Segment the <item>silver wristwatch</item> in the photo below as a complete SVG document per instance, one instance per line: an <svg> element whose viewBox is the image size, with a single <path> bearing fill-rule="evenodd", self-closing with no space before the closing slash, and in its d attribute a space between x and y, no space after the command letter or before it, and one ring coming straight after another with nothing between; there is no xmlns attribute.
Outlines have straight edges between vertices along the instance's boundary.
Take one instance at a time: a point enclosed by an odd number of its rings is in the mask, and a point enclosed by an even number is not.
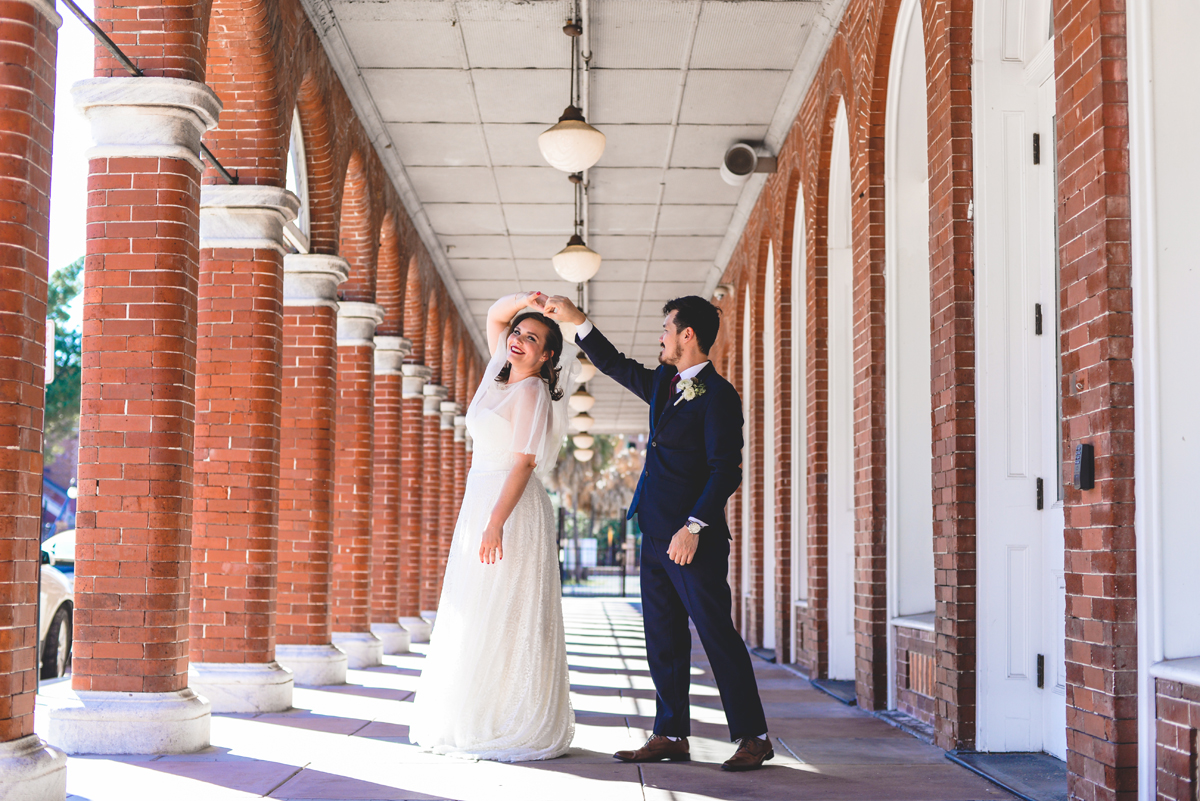
<svg viewBox="0 0 1200 801"><path fill-rule="evenodd" d="M687 528L690 533L694 535L698 535L703 527L699 522L691 521L687 524Z"/></svg>

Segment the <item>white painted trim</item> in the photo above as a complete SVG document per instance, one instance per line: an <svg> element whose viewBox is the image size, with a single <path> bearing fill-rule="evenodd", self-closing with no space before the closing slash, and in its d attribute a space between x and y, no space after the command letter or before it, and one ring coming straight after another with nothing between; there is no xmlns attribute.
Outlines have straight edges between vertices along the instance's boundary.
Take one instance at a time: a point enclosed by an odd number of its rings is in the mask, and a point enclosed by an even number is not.
<svg viewBox="0 0 1200 801"><path fill-rule="evenodd" d="M935 633L935 612L931 612L923 614L893 617L890 621L890 628L906 628Z"/></svg>
<svg viewBox="0 0 1200 801"><path fill-rule="evenodd" d="M1150 1L1132 0L1127 6L1127 51L1131 206L1134 404L1135 531L1137 547L1138 763L1145 768L1156 764L1156 740L1155 670L1164 663L1163 612L1163 589L1160 480L1161 470L1159 403L1160 390L1157 331L1157 280L1154 152ZM1139 798L1157 797L1157 770L1139 769Z"/></svg>
<svg viewBox="0 0 1200 801"><path fill-rule="evenodd" d="M1178 682L1194 686L1200 686L1200 656L1194 657L1160 661L1150 666L1149 673L1155 679L1160 679Z"/></svg>
<svg viewBox="0 0 1200 801"><path fill-rule="evenodd" d="M375 105L330 4L330 0L301 0L304 9L356 113L384 168L390 176L403 204L452 300L459 312L462 323L474 341L480 354L487 358L490 353L485 338L456 279L443 247L409 178L378 110Z"/></svg>

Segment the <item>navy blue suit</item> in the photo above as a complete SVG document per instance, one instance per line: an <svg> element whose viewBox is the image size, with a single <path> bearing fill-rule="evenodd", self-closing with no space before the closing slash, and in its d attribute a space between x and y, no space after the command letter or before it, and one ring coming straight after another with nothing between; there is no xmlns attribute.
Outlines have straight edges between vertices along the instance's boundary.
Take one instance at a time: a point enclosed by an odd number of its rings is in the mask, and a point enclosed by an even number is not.
<svg viewBox="0 0 1200 801"><path fill-rule="evenodd" d="M742 415L740 399L734 387L707 364L696 377L706 391L692 400L675 403L669 386L676 368L662 365L653 371L619 352L595 327L587 336L576 340L595 366L650 405L650 432L644 467L628 515L636 514L643 534L641 573L643 615L649 666L657 693L656 734L681 737L690 735L689 695L691 638L688 617L694 622L713 671L733 740L764 734L767 728L749 655L731 620L731 595L727 580L730 534L725 515L725 503L741 482ZM683 567L666 556L672 536L687 524L689 516L705 523L693 561Z"/></svg>

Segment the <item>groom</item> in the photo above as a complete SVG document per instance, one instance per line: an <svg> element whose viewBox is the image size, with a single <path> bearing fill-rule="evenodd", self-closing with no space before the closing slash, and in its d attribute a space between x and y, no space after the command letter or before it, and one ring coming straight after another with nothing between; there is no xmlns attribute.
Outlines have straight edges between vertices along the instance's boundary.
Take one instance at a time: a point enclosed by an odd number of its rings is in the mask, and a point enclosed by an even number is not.
<svg viewBox="0 0 1200 801"><path fill-rule="evenodd" d="M694 622L712 668L733 741L740 742L735 754L721 766L725 771L755 770L774 755L749 655L731 620L731 595L727 581L730 538L724 506L741 481L742 416L740 398L732 385L718 374L707 357L721 325L717 308L698 296L681 297L665 303L658 369L652 370L618 352L569 299L557 295L546 301L546 315L578 327L576 341L595 366L650 405L650 441L643 470L628 515L636 513L643 535L641 581L644 622L650 672L658 695L654 733L640 750L616 752L613 757L624 762L690 761L688 738L690 731L689 693L691 637L687 618Z"/></svg>

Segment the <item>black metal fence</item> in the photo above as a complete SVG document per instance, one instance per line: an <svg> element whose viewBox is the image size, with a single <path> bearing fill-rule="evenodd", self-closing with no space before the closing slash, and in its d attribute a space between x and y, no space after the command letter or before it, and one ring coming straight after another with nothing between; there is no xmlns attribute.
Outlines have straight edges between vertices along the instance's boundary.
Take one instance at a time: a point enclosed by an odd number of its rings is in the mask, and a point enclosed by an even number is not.
<svg viewBox="0 0 1200 801"><path fill-rule="evenodd" d="M563 595L572 596L602 596L625 597L640 595L639 575L641 536L635 521L625 521L625 509L618 517L597 519L560 508L558 518L558 536L560 571Z"/></svg>

